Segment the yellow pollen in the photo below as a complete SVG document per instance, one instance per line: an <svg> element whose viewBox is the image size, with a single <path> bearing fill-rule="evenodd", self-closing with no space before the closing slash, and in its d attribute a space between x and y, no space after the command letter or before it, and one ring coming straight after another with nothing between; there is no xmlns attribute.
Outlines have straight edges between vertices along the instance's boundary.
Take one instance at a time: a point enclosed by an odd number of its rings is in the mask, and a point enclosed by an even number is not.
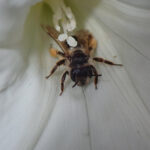
<svg viewBox="0 0 150 150"><path fill-rule="evenodd" d="M50 47L49 53L50 51L50 55L56 58L57 56L57 49L51 48Z"/></svg>
<svg viewBox="0 0 150 150"><path fill-rule="evenodd" d="M93 38L90 43L90 47L91 45L93 49L96 49L97 45L97 41Z"/></svg>

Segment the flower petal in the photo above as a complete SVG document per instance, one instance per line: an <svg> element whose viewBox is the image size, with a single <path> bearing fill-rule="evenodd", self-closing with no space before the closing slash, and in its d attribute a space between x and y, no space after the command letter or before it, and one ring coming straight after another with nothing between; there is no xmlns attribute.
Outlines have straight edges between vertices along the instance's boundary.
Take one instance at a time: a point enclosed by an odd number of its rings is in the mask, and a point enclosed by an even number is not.
<svg viewBox="0 0 150 150"><path fill-rule="evenodd" d="M148 9L150 8L150 1L146 0L141 0L143 1L139 0L120 0L118 1L123 2L129 5L131 5L137 7Z"/></svg>
<svg viewBox="0 0 150 150"><path fill-rule="evenodd" d="M97 19L102 25L104 29L107 33L117 50L122 59L129 76L130 76L132 82L138 93L148 110L150 110L149 94L150 86L150 53L149 49L150 45L149 38L150 40L150 18L149 11L144 9L139 8L135 8L119 2L117 4L116 2L106 3L104 1L104 7L101 7L99 14L96 13L95 15Z"/></svg>
<svg viewBox="0 0 150 150"><path fill-rule="evenodd" d="M25 20L27 16L28 11L31 6L32 5L36 3L41 0L30 0L32 1L26 0L21 1L17 0L1 0L0 3L0 21L1 19L0 28L0 34L1 32L0 41L0 45L7 45L11 43L11 44L15 43L19 41L22 35L23 27Z"/></svg>
<svg viewBox="0 0 150 150"><path fill-rule="evenodd" d="M18 32L20 31L14 25L7 29L5 33L1 31L1 42L7 39L8 43L1 45L0 54L0 58L2 62L0 65L1 74L0 75L1 82L0 89L0 117L0 140L0 149L10 150L25 149L32 149L42 131L46 121L55 103L55 91L53 96L53 89L45 79L45 76L49 57L48 58L47 51L48 48L41 44L44 42L49 42L43 37L43 42L39 36L41 32L45 34L42 30L40 26L41 17L40 16L44 9L45 14L43 14L46 20L51 17L51 13L48 7L44 4L40 4L35 6L28 19L25 26L25 30L27 34L24 35L23 41L19 37L17 33L16 34L7 34L7 30L11 31L16 29ZM15 36L13 43L8 40L11 35ZM23 10L20 9L16 12L21 14ZM49 96L49 91L52 91L51 98ZM11 15L8 9L7 13L11 16ZM46 52L41 54L42 50ZM25 23L21 23L20 26ZM15 38L19 38L17 41ZM16 26L18 24L15 22ZM7 17L7 19L11 22ZM43 74L40 72L44 72ZM34 25L37 24L37 26Z"/></svg>
<svg viewBox="0 0 150 150"><path fill-rule="evenodd" d="M149 44L145 47L143 43L142 36L137 30L133 30L134 36L131 38L126 32L131 30L133 26L127 24L126 31L122 33L122 24L119 22L122 17L122 9L115 13L119 5L115 8L110 1L105 3L98 1L80 1L76 0L67 2L74 5L73 9L80 23L90 30L98 40L99 46L96 54L120 63L122 59L125 68L110 67L105 65L100 65L99 70L104 75L98 85L99 89L96 92L92 83L83 88L77 87L74 89L70 88L72 83L66 81L64 94L59 98L59 83L60 71L53 76L48 81L44 79L50 68L55 64L55 60L49 57L47 49L49 48L48 36L40 29L40 22L49 23L51 19L51 13L47 5L38 5L34 7L26 23L26 27L24 41L20 43L20 35L15 35L19 38L15 38L10 43L5 41L14 37L14 33L9 35L6 28L3 39L2 37L0 41L4 45L1 52L1 59L6 58L0 66L2 71L1 78L3 82L0 95L1 102L0 107L1 114L0 125L0 149L11 150L24 149L49 150L47 149L62 150L77 150L75 149L90 150L104 149L119 150L129 149L136 150L140 149L148 150L150 147L149 141L150 131L149 132L150 120L149 113L142 100L145 94L142 89L139 89L140 95L135 88L139 83L137 74L135 81L133 78L137 72L132 65L128 57L132 59L132 56L140 58L144 63L148 61L146 57L149 53L146 48ZM145 22L140 26L144 37L149 23ZM139 51L142 55L135 51L136 43L140 46L140 41L144 51ZM116 17L115 24L108 16ZM135 16L131 16L127 19L132 20ZM117 32L117 28L119 29L117 36L113 31ZM22 28L23 21L18 25ZM17 30L14 25L9 31L13 29ZM142 88L144 87L145 79L142 83ZM145 17L140 12L141 18ZM114 28L109 28L111 23ZM135 40L138 34L140 38ZM112 57L117 55L117 59ZM135 63L139 63L136 58ZM130 44L131 40L134 46Z"/></svg>

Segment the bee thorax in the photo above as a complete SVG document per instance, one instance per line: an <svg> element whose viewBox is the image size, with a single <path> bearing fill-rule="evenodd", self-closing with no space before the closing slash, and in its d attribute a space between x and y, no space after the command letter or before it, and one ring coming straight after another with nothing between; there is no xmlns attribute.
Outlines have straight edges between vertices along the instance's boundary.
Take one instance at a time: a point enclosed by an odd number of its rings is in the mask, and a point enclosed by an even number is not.
<svg viewBox="0 0 150 150"><path fill-rule="evenodd" d="M80 50L75 50L77 51L74 51L71 57L70 64L69 66L71 67L75 67L84 65L84 64L88 63L88 61L89 57Z"/></svg>

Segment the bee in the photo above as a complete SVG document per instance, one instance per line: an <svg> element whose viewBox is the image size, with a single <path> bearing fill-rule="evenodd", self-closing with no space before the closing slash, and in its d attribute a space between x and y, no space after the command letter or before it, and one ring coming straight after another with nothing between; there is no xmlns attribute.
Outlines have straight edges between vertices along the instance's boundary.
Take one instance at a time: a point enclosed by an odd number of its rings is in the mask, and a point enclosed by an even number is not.
<svg viewBox="0 0 150 150"><path fill-rule="evenodd" d="M55 65L50 72L50 74L45 78L47 79L54 73L59 66L65 65L66 67L66 69L61 78L61 92L60 94L61 96L64 90L64 83L67 75L69 75L71 79L74 82L73 89L76 85L81 86L82 86L88 83L89 79L91 79L93 76L94 78L95 89L97 89L98 79L99 75L100 77L102 75L98 73L92 62L94 61L96 62L105 63L109 65L122 66L122 64L117 64L115 63L100 57L93 57L93 53L97 47L97 42L93 35L87 30L81 30L77 32L76 33L76 34L72 36L77 42L77 46L76 47L72 47L68 45L66 41L59 41L58 39L58 35L59 37L60 33L52 27L48 26L42 26L44 29L52 39L54 39L57 44L58 44L62 51L60 51L56 50L56 54L62 58L58 61L57 61Z"/></svg>

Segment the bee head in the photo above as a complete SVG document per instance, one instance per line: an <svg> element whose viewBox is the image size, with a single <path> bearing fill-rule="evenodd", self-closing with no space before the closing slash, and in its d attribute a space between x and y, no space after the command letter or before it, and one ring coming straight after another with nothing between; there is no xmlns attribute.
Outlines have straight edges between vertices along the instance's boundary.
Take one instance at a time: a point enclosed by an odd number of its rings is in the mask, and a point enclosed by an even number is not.
<svg viewBox="0 0 150 150"><path fill-rule="evenodd" d="M86 84L87 83L87 79L90 77L91 79L92 75L92 71L90 67L88 66L84 67L74 68L71 70L71 78L75 83L73 87L75 87L77 85L82 86Z"/></svg>

